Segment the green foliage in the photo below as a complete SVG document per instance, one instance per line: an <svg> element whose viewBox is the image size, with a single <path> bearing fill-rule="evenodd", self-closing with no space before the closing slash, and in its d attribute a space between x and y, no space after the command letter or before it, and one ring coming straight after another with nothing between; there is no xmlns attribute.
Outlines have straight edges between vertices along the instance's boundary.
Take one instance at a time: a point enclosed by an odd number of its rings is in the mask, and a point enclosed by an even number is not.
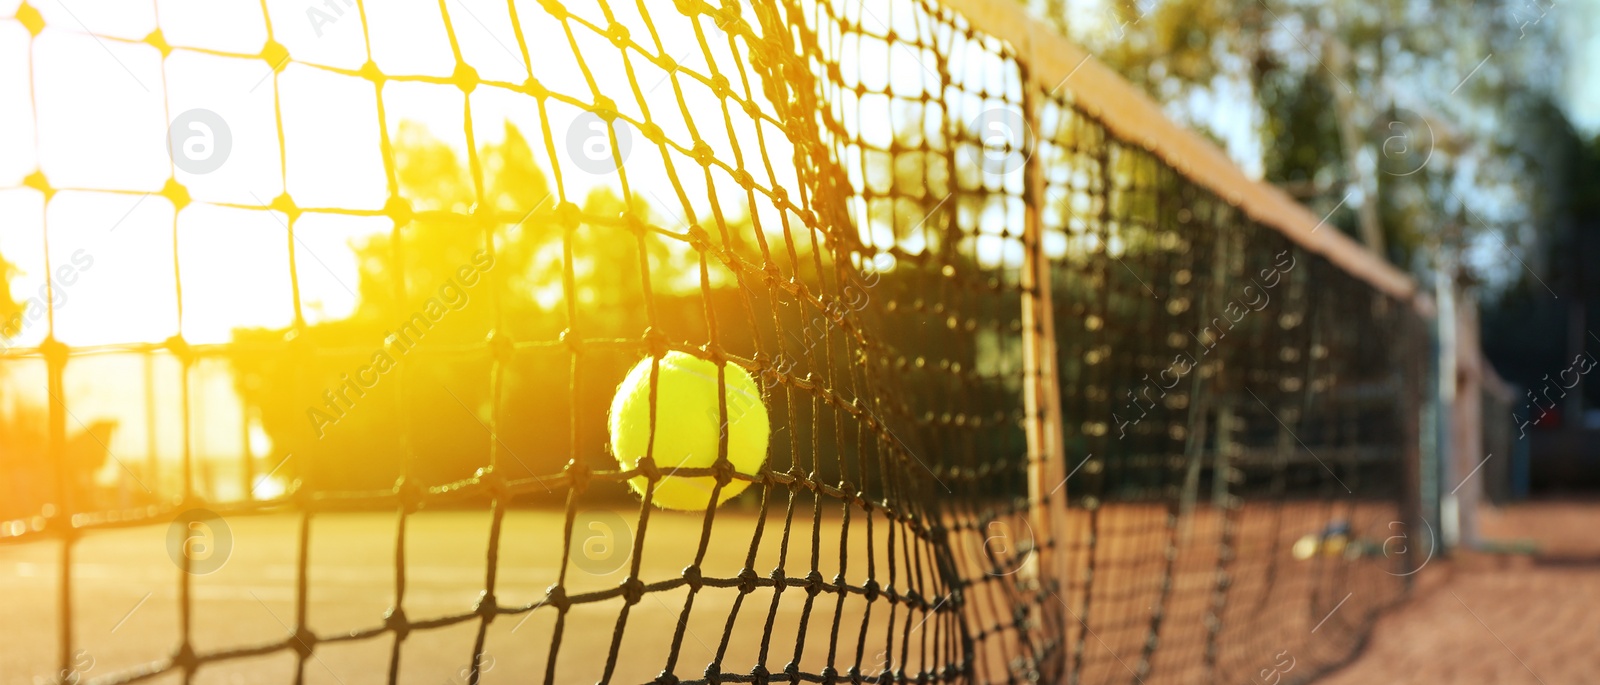
<svg viewBox="0 0 1600 685"><path fill-rule="evenodd" d="M1516 249L1547 240L1558 212L1550 196L1572 185L1572 177L1539 173L1552 152L1570 144L1553 145L1538 131L1568 129L1559 110L1541 107L1563 78L1554 27L1562 20L1560 4L1526 3L1500 7L1446 0L1334 0L1330 2L1231 0L1149 0L1108 6L1046 1L1046 15L1061 31L1167 106L1168 114L1207 136L1212 125L1245 118L1256 123L1260 159L1238 159L1247 168L1259 162L1266 181L1280 185L1318 213L1335 212L1329 222L1356 235L1360 204L1374 201L1389 260L1422 270L1436 269L1439 258L1454 265L1479 237L1492 232ZM1396 123L1430 123L1432 136L1418 126L1410 146L1428 146L1432 156L1421 171L1392 168ZM1227 103L1219 108L1195 110L1196 94ZM1341 136L1341 125L1349 126L1358 140L1352 150ZM1496 271L1499 264L1471 263L1469 269ZM1233 92L1249 93L1250 101L1228 100Z"/></svg>

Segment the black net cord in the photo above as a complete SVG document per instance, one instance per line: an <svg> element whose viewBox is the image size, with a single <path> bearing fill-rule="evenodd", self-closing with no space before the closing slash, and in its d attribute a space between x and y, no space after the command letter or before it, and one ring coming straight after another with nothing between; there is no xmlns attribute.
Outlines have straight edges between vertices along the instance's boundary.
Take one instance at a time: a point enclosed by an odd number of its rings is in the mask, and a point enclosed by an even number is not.
<svg viewBox="0 0 1600 685"><path fill-rule="evenodd" d="M180 647L173 658L104 678L109 684L136 681L273 652L294 652L296 683L320 663L319 644L390 636L388 682L399 682L412 633L473 621L469 682L477 683L499 615L554 614L544 682L563 681L559 660L572 607L620 599L599 678L622 679L636 604L683 592L659 678L679 678L703 591L737 588L701 682L821 681L879 677L933 681L1005 682L1051 678L1140 681L1247 673L1262 644L1245 607L1292 591L1313 623L1352 587L1403 585L1359 566L1368 559L1288 559L1287 539L1412 506L1394 495L1335 490L1336 470L1364 488L1378 479L1352 450L1320 470L1309 453L1346 447L1413 449L1415 416L1401 418L1394 435L1371 429L1363 409L1337 393L1372 376L1415 378L1418 329L1406 318L1357 312L1375 291L1304 252L1294 284L1314 267L1328 274L1315 295L1281 287L1282 309L1256 314L1218 341L1196 338L1261 265L1289 244L1075 106L1071 88L1043 94L1005 41L974 31L961 16L930 2L855 10L798 1L742 7L685 2L671 9L603 4L591 12L507 2L507 16L527 82L484 80L467 62L451 4L438 4L456 71L448 77L381 73L373 61L365 3L356 2L368 61L358 70L299 62L277 43L270 20L262 54L213 54L270 63L281 184L290 187L280 77L287 64L372 82L388 197L384 208L298 208L288 193L246 208L284 216L296 339L284 352L314 358L302 309L298 236L306 213L394 218L388 255L397 315L409 298L407 240L447 214L499 259L507 227L536 226L559 245L561 333L549 339L517 339L503 274L488 276L492 326L477 353L487 361L487 465L460 482L426 483L409 420L396 435L400 479L392 491L341 491L305 456L289 467L300 489L280 498L215 504L225 515L297 510L294 615L281 642L196 653L188 564L179 567ZM616 352L657 359L670 350L740 366L767 382L774 423L768 466L756 475L733 473L724 432L713 467L678 474L716 479L712 496L745 480L759 512L737 576L712 578L703 569L723 530L715 507L702 516L691 562L678 576L654 577L646 543L662 473L655 453L619 470L576 410L618 379L605 367ZM395 508L394 602L380 624L343 635L315 636L310 629L311 529L336 504ZM417 213L404 196L383 88L389 82L459 87L472 209ZM478 498L489 510L486 570L476 606L425 621L406 614L408 565L427 557L409 517L425 505ZM74 496L76 475L60 452L70 426L63 379L76 356L105 351L56 343L53 316L44 346L6 354L46 360L58 520L44 531L60 540L60 663L69 668L74 645L74 542L82 531L152 522L178 509L114 520ZM520 95L547 125L536 141L550 162L550 203L501 211L474 123L475 89ZM601 115L612 149L624 124L639 134L638 147L665 160L666 186L650 188L621 165L622 215L600 215L578 194L549 121L563 107ZM568 593L575 524L598 503L593 488L645 476L627 579L617 589ZM499 435L512 422L513 379L530 354L565 355L569 462L555 469L527 464ZM564 506L560 567L542 601L507 607L498 596L506 519L519 501ZM157 355L177 357L183 429L181 506L199 503L192 390L201 361L234 352L230 345L190 346L181 338L134 346L150 378ZM972 102L1014 110L1040 140L1023 142L1022 183L977 173L966 156L989 145L972 124ZM601 234L639 268L616 279L638 304L637 327L620 336L581 304L598 277L582 268ZM1182 385L1184 406L1148 407L1124 437L1114 417L1158 360L1176 350L1215 354ZM1062 422L1025 436L1049 412L1025 413L1024 319L1048 317L1050 367ZM555 92L543 84L522 21L539 13L560 27L573 58L588 92ZM703 336L689 341L675 325L659 249L690 256ZM917 84L865 85L874 67L858 58L862 39L922 62ZM1344 657L1347 637L1365 632L1371 604L1323 629L1340 636L1305 653L1319 668ZM1324 339L1277 317L1338 309L1362 332ZM426 389L410 358L396 369L393 413L409 417ZM893 259L866 312L843 307L867 262ZM686 18L703 71L669 51L656 24ZM1048 535L996 552L990 525L1023 523L1049 520ZM616 106L615 88L590 67L609 41L636 109ZM883 144L861 125L901 108L923 119ZM1397 320L1404 339L1390 358L1368 354L1358 340ZM1061 488L1033 481L1030 461L1064 458L1040 472L1083 472ZM1002 567L1032 553L1065 572L1011 575ZM750 651L739 633L747 596L763 633ZM683 226L633 204L659 192ZM837 577L826 579L828 525L838 525ZM1302 385L1262 391L1260 412L1239 389L1267 387L1278 376ZM686 136L655 123L664 106L682 116ZM182 212L188 194L173 180L159 193ZM1203 620L1191 628L1177 617L1199 596ZM719 417L729 417L726 369L718 372ZM1210 479L1211 508L1182 500ZM1275 450L1267 468L1228 455ZM712 92L717 108L690 106L687 91ZM51 198L57 190L39 173L23 184ZM1049 265L1026 287L1017 273L1034 261ZM1330 348L1326 369L1312 363L1307 343ZM1185 534L1200 516L1216 517L1205 537ZM657 360L652 366L650 442L654 446ZM872 174L902 167L908 172L885 187ZM249 492L256 467L247 451L240 480ZM184 273L173 273L182 332ZM1058 429L1059 451L1042 449L1040 435ZM763 576L756 568L765 551L778 565ZM781 139L794 149L789 159L767 149ZM1260 626L1291 626L1291 618L1261 617ZM149 46L155 41L103 36L122 45ZM1298 348L1305 364L1272 361ZM313 385L312 373L297 367L293 383ZM706 142L726 132L726 155ZM805 639L824 630L825 651Z"/></svg>

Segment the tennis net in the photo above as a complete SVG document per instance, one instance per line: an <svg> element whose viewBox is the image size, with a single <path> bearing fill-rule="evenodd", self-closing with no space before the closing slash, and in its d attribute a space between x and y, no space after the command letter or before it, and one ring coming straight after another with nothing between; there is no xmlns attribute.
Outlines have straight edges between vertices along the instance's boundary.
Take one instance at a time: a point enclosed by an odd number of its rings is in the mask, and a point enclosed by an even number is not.
<svg viewBox="0 0 1600 685"><path fill-rule="evenodd" d="M6 27L26 66L16 121L32 164L9 185L0 256L46 278L35 306L21 302L0 367L14 425L43 424L43 435L9 432L0 550L48 556L52 662L10 654L30 674L107 683L205 681L242 673L295 682L409 682L458 665L462 682L537 678L547 682L1183 682L1304 680L1350 656L1417 563L1408 496L1426 339L1405 280L1244 175L1101 68L1010 9L917 2L642 3L452 2L406 9L332 0L321 5L252 7L219 24L199 9L87 18L23 1ZM774 436L764 470L674 468L649 457L625 471L608 451L604 408L628 367L672 350L746 368L763 387ZM116 651L84 624L99 597L81 556L122 531L162 530L174 563L174 645ZM78 264L77 236L95 230L93 202L120 204L157 255L117 273L163 287L158 305L131 284L101 304L172 312L149 326L95 323L61 267ZM283 565L282 634L258 640L202 628L227 556ZM323 589L318 564L369 535L346 524L375 510L386 513L380 559L385 609L353 616ZM729 505L694 514L658 510L626 490L633 476L749 481ZM61 64L100 50L133 106L107 96L87 112L65 104L93 80ZM252 555L243 532L288 519L286 560ZM154 171L111 182L92 166L149 167L149 145L127 149L106 134L159 143ZM466 536L480 536L481 567L437 569ZM470 603L429 599L429 573L479 592ZM264 289L277 295L274 316L228 318ZM433 513L488 512L430 538ZM74 157L59 120L82 124L88 156ZM257 283L237 284L263 262L279 269Z"/></svg>

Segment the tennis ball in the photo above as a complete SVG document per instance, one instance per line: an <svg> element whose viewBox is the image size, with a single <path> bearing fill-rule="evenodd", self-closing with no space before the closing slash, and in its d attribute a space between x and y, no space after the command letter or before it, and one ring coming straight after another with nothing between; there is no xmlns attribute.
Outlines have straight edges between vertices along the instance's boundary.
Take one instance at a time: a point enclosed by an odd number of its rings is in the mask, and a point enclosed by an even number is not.
<svg viewBox="0 0 1600 685"><path fill-rule="evenodd" d="M1322 544L1322 550L1325 556L1332 557L1336 557L1344 554L1347 546L1348 540L1347 536L1340 534L1335 534L1326 538Z"/></svg>
<svg viewBox="0 0 1600 685"><path fill-rule="evenodd" d="M1291 549L1292 556L1297 560L1303 561L1311 559L1316 553L1320 545L1320 538L1315 534L1306 534L1297 540L1293 545Z"/></svg>
<svg viewBox="0 0 1600 685"><path fill-rule="evenodd" d="M660 359L657 378L654 444L650 453L663 477L657 482L652 501L664 509L695 511L708 509L716 481L715 476L673 476L674 469L707 468L716 463L723 421L718 400L718 374L716 364L673 350ZM765 462L770 426L758 385L743 368L725 363L728 457L737 472L755 476ZM617 389L608 414L612 453L624 470L634 468L646 453L651 434L650 406L652 358L647 357L633 367ZM733 479L718 492L718 506L748 487L748 481ZM632 489L643 496L649 481L642 475L629 479Z"/></svg>

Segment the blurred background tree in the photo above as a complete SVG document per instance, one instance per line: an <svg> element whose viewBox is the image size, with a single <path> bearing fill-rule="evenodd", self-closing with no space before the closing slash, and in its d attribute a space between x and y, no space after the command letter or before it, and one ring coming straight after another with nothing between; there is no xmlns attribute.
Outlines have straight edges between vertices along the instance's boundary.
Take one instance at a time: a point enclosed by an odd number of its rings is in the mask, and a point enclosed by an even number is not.
<svg viewBox="0 0 1600 685"><path fill-rule="evenodd" d="M1453 0L1222 0L1025 0L1032 11L1151 95L1171 116L1218 142L1244 169L1257 173L1431 288L1441 273L1484 306L1483 336L1490 358L1509 379L1526 386L1565 364L1580 347L1600 296L1594 264L1598 264L1597 142L1575 129L1562 105L1569 57L1584 48L1562 36L1561 24L1588 21L1590 10L1541 0L1491 5ZM1592 400L1600 383L1588 383Z"/></svg>
<svg viewBox="0 0 1600 685"><path fill-rule="evenodd" d="M758 335L766 355L784 354L794 375L821 374L870 397L842 328L774 283L755 278L763 257L748 210L729 202L711 217L678 217L658 195L623 197L600 185L572 210L556 198L523 133L508 126L502 141L480 149L485 207L521 221L484 224L474 219L472 183L461 155L423 129L403 123L394 143L399 190L415 214L397 230L356 241L358 304L348 317L286 328L235 330L234 378L239 393L270 439L272 453L257 457L257 475L283 463L281 474L316 491L387 490L406 471L427 486L444 486L470 477L497 452L500 472L513 479L555 475L574 457L599 471L617 468L607 449L607 412L617 381L648 352L644 332L653 329L678 348L710 343L709 314L718 319L717 347L746 359L754 358ZM886 194L890 183L915 199L878 198L862 207L861 235L818 236L814 231L767 226L766 240L781 271L802 270L801 281L855 282L858 293L845 304L890 333L877 341L909 360L925 355L978 369L979 345L957 344L977 328L990 335L1013 324L1020 304L1003 291L970 297L969 328L958 331L953 318L922 306L921 295L947 285L940 269L950 263L971 271L976 250L955 226L957 221L975 222L983 208L945 201L951 180L932 153L893 165L888 155L868 156L865 174ZM782 386L768 385L768 408L787 429L773 435L773 469L797 467L836 481L845 462L869 470L884 468L871 460L839 459L839 452L857 449L855 428L838 424L807 395L792 399ZM408 351L397 352L390 337L435 299L451 304L442 288L454 280L471 304L446 308ZM872 241L895 267L816 258L815 250L852 251L842 240ZM938 397L911 399L889 393L901 403L884 410L915 418L942 402ZM382 350L398 362L371 387L351 389L345 381L374 378L367 369ZM462 267L473 268L492 233L495 260L474 285L456 276ZM502 336L513 344L503 354L499 389L485 342ZM707 234L704 271L683 224L699 225ZM924 423L899 438L917 444L937 439L938 426ZM919 142L918 116L898 123L896 136ZM871 492L882 485L884 474L850 475ZM630 498L619 484L591 488L600 497ZM723 261L731 255L746 264L743 283ZM649 265L650 295L645 295L642 260ZM1010 437L1021 454L1020 422ZM918 305L886 309L890 300ZM992 350L984 362L992 366L1001 352ZM952 386L951 394L976 391Z"/></svg>
<svg viewBox="0 0 1600 685"><path fill-rule="evenodd" d="M575 407L569 392L573 372L567 346L557 341L569 326L585 339L620 339L617 349L589 349L583 373L593 377L595 369L631 365L647 317L639 277L639 244L616 219L626 209L623 200L607 189L595 189L580 205L583 221L569 231L559 220L551 186L522 133L508 125L502 142L488 145L478 155L485 171L485 205L504 216L522 216L520 223L489 226L472 219L473 188L461 156L421 128L403 123L394 144L399 188L415 213L409 224L351 246L358 258L358 304L349 317L294 328L235 331L241 352L235 359L237 389L272 440L273 450L260 464L276 464L294 453L297 464L285 472L317 489L387 489L407 468L425 485L440 485L469 477L487 462L493 444L504 473L513 479L555 473L573 456L571 414L594 418L577 431L591 454L602 440L609 388L585 387ZM705 318L699 295L698 265L690 249L648 239L658 325L674 340L704 338ZM482 343L499 332L520 343L506 358L499 415L517 418L488 430L494 413L491 364ZM421 312L460 301L448 288L459 288L468 302L446 309L422 335L404 331L414 344L399 352L391 337ZM566 248L571 248L575 306L569 311L563 281ZM382 374L364 373L382 350L395 359L395 368ZM345 383L363 376L380 376L374 387L354 391ZM640 197L626 203L642 217L652 211ZM482 255L491 232L495 242L491 267ZM327 424L313 410L336 420Z"/></svg>

